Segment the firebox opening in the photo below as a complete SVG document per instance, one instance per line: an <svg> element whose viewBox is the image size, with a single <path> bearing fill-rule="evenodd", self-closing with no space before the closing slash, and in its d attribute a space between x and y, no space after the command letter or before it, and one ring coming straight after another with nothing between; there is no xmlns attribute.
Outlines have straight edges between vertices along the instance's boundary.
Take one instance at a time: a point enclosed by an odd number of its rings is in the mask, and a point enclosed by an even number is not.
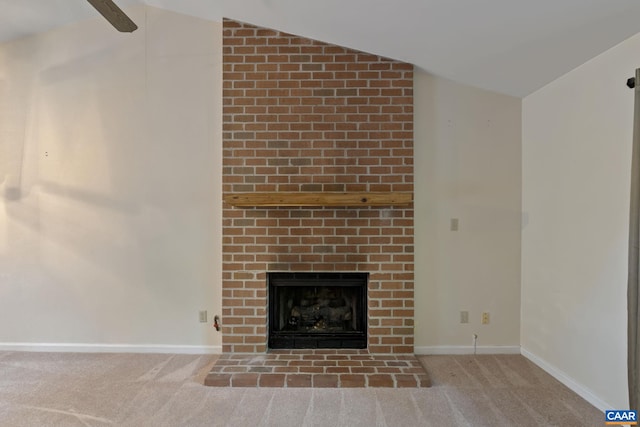
<svg viewBox="0 0 640 427"><path fill-rule="evenodd" d="M367 293L368 273L288 273L276 272L267 274L269 297L269 335L268 346L273 349L336 348L367 348Z"/></svg>

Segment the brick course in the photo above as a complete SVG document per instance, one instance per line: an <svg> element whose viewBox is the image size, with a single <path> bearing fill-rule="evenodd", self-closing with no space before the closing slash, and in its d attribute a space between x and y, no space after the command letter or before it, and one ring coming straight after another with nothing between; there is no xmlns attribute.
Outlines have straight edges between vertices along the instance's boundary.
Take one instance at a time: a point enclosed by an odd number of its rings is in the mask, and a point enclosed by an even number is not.
<svg viewBox="0 0 640 427"><path fill-rule="evenodd" d="M413 65L231 20L223 21L223 192L318 191L413 191ZM224 204L223 209L223 352L228 353L262 353L266 351L267 310L266 271L345 271L370 272L369 293L369 353L413 353L413 207L325 208L237 208ZM256 378L247 376L235 380L253 383Z"/></svg>

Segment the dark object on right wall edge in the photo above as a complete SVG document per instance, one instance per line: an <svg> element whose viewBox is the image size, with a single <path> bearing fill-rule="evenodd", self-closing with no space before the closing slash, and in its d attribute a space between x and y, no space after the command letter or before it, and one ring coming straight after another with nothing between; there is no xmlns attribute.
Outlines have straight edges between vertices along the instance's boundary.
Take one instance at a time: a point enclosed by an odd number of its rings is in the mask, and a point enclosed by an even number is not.
<svg viewBox="0 0 640 427"><path fill-rule="evenodd" d="M633 78L629 78L626 83L627 87L632 89L635 88L635 77L631 77Z"/></svg>

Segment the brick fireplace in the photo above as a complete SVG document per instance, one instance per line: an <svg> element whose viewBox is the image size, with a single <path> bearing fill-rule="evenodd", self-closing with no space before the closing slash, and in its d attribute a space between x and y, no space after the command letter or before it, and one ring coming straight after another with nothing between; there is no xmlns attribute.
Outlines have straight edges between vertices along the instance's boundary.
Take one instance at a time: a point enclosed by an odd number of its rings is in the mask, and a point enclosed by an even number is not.
<svg viewBox="0 0 640 427"><path fill-rule="evenodd" d="M283 192L413 192L413 65L226 19L223 26L223 193ZM222 313L223 353L267 353L268 308L267 272L349 272L368 273L368 307L367 354L413 354L414 300L413 205L369 207L235 207L225 203L223 207L223 288Z"/></svg>

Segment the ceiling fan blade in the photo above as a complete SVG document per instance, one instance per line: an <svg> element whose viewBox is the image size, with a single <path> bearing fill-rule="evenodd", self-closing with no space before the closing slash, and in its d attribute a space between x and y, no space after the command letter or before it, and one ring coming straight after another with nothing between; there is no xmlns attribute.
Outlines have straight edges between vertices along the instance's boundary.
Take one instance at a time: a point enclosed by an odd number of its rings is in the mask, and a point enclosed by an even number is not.
<svg viewBox="0 0 640 427"><path fill-rule="evenodd" d="M138 27L112 0L111 0L87 0L96 10L120 32L134 32Z"/></svg>

